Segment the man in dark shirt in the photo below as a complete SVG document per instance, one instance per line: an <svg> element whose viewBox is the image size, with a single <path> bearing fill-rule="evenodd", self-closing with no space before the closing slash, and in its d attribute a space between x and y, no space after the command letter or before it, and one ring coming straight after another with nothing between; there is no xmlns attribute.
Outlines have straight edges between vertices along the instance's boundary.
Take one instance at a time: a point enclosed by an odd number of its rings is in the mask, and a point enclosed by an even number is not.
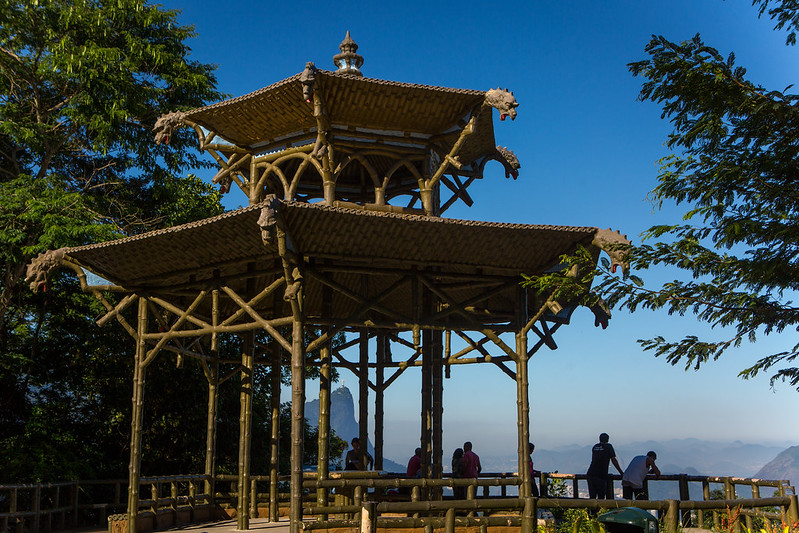
<svg viewBox="0 0 799 533"><path fill-rule="evenodd" d="M609 442L609 436L606 432L599 435L599 442L592 447L592 460L587 472L587 477L589 497L593 499L607 499L607 484L609 463L612 462L621 475L623 472L616 458L615 452L612 446Z"/></svg>

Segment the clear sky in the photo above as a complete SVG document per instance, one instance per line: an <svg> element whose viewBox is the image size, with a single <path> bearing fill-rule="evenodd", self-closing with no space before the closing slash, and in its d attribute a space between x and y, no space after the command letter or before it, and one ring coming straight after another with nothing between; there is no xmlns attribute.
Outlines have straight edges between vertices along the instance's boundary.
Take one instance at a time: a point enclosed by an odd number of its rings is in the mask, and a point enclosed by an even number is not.
<svg viewBox="0 0 799 533"><path fill-rule="evenodd" d="M656 184L657 160L668 153L663 144L670 128L655 105L636 101L641 81L628 74L627 62L645 58L644 47L653 33L681 42L700 32L706 43L726 54L732 50L752 80L780 91L794 81L799 68L799 48L784 46L785 34L774 32L770 19L759 19L749 0L606 1L446 2L283 2L164 0L165 7L183 10L179 21L197 26L198 37L190 41L195 60L218 65L219 89L235 97L301 72L308 60L318 67L333 70L332 58L348 29L358 45L365 76L405 82L484 90L499 86L512 90L520 104L516 121L495 122L497 143L514 150L522 164L519 180L506 180L499 164L489 165L486 178L469 190L476 203L471 209L461 204L446 213L450 217L518 223L611 227L640 242L639 233L655 223L677 221L674 208L656 213L645 197ZM600 431L607 431L615 443L689 437L759 443L799 444L799 427L796 423L799 394L786 384L770 390L767 379L741 381L736 374L758 357L795 341L795 335L743 347L695 373L671 366L640 349L635 339L690 334L722 336L691 317L678 318L656 313L615 314L607 331L593 327L593 315L583 308L557 334L558 351L541 350L531 359L531 421L533 440L540 449L565 444L594 444ZM512 456L516 448L515 383L493 365L457 366L445 384L445 451L472 439L476 449ZM420 373L409 371L393 384L386 394L386 456L403 461L418 443ZM232 209L247 200L235 190L226 199ZM355 391L356 379L343 369L345 384ZM659 273L665 280L678 273Z"/></svg>

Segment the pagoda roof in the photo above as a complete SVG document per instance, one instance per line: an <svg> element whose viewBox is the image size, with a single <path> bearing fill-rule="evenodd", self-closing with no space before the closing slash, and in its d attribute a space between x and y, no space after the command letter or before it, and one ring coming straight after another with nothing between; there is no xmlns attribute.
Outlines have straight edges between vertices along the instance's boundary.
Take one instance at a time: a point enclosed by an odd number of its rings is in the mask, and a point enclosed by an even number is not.
<svg viewBox="0 0 799 533"><path fill-rule="evenodd" d="M599 253L592 243L598 228L516 224L470 221L326 206L321 204L279 201L279 212L284 221L284 229L296 252L311 266L327 265L335 268L336 283L358 292L364 271L375 274L373 293L378 294L410 272L426 271L440 279L478 279L498 281L506 286L487 302L497 314L514 317L515 293L522 274L539 274L557 266L561 255L573 251L578 243ZM244 294L247 290L246 273L255 271L276 274L280 259L276 243L265 244L258 224L262 203L196 222L111 241L64 249L67 258L100 276L131 291L155 295L177 303L188 290L212 287L214 278L221 278ZM395 291L385 302L385 306L410 316L413 305L412 290ZM321 309L321 285L308 278L306 298L310 315ZM458 292L463 301L481 293L482 287L461 283ZM338 300L333 309L334 316L343 316L352 311L353 301Z"/></svg>
<svg viewBox="0 0 799 533"><path fill-rule="evenodd" d="M390 81L316 69L314 90L323 96L327 121L335 128L387 131L424 138L453 132L458 124L463 125L470 112L483 104L485 91L450 88ZM303 99L300 73L251 93L186 112L187 118L240 147L256 150L277 142L284 137L304 131L310 133L317 129L317 121L313 114L314 104ZM478 152L488 153L495 148L491 113L483 113L477 125L476 135L472 136L470 152L481 146Z"/></svg>

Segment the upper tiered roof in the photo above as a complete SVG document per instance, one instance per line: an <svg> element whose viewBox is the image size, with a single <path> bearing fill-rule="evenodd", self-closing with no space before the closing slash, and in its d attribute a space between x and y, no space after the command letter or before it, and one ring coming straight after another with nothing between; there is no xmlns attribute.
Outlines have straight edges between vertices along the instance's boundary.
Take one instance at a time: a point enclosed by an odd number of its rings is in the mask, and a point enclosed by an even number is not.
<svg viewBox="0 0 799 533"><path fill-rule="evenodd" d="M439 215L460 198L470 206L472 201L466 190L472 180L482 178L484 165L494 159L505 166L506 175L516 177L519 165L513 153L495 145L491 107L499 110L500 118L515 118L517 103L511 92L500 89L481 91L397 82L363 77L360 70L363 60L348 33L333 61L340 67L336 72L317 69L310 61L302 72L254 92L208 106L162 117L156 125L156 140L167 140L174 128L188 124L196 129L202 146L220 162L220 170L213 180L226 190L234 182L248 195L250 203L258 203L268 194L276 194L286 200L319 201L332 205Z"/></svg>

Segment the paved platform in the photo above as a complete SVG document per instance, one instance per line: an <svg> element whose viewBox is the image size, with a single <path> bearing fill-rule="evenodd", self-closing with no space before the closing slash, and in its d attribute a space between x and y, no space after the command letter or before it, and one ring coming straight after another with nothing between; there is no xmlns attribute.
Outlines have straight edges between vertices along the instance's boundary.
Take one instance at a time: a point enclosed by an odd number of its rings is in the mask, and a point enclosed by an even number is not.
<svg viewBox="0 0 799 533"><path fill-rule="evenodd" d="M175 531L197 533L232 533L242 530L237 530L237 521L234 519L200 524L189 524L167 530L168 531ZM287 517L283 517L279 522L271 522L264 518L253 518L249 520L249 531L269 533L288 533L290 529L289 521Z"/></svg>

